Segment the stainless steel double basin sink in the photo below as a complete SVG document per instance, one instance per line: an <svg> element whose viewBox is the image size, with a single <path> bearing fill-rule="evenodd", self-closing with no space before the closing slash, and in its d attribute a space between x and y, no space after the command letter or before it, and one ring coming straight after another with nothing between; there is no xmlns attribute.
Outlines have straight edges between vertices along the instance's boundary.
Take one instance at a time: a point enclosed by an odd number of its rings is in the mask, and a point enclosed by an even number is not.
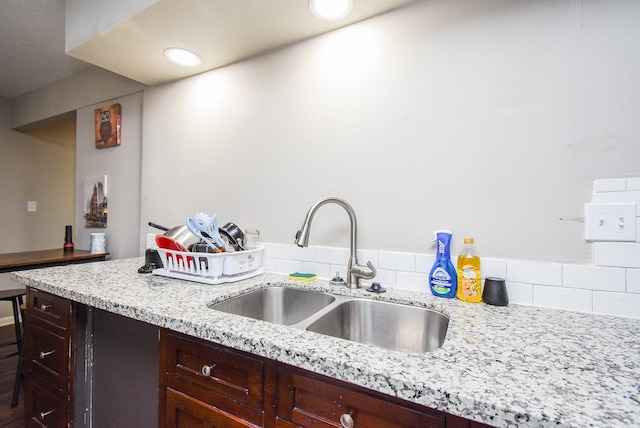
<svg viewBox="0 0 640 428"><path fill-rule="evenodd" d="M295 288L276 286L256 290L210 305L211 309L331 336L393 350L414 353L431 352L441 347L445 339L449 321L447 316L430 309L375 300L331 294L326 292Z"/></svg>

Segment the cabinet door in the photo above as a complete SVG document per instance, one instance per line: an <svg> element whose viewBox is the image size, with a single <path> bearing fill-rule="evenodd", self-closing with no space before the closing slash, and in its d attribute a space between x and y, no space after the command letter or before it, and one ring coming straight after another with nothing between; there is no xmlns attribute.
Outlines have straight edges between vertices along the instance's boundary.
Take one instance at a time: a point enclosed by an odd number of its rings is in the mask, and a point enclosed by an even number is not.
<svg viewBox="0 0 640 428"><path fill-rule="evenodd" d="M349 389L327 379L294 370L278 367L277 387L278 401L277 415L280 420L289 422L297 427L320 428L351 426L355 428L361 427L372 428L382 427L387 428L445 427L444 413L435 411L419 410L392 400L369 394L357 388ZM279 427L292 426L287 423L280 423Z"/></svg>
<svg viewBox="0 0 640 428"><path fill-rule="evenodd" d="M45 325L48 330L53 330L58 329L62 331L66 331L70 327L72 320L71 302L67 299L31 288L28 290L27 317L29 323L36 323Z"/></svg>
<svg viewBox="0 0 640 428"><path fill-rule="evenodd" d="M166 356L165 365L162 369L166 370L170 383L175 382L191 389L187 392L199 399L203 399L200 395L212 393L259 410L264 408L264 374L265 366L264 361L245 353L184 336L168 333L161 336L161 346Z"/></svg>
<svg viewBox="0 0 640 428"><path fill-rule="evenodd" d="M239 418L175 390L167 387L166 394L166 407L165 422L167 428L237 428L258 427Z"/></svg>
<svg viewBox="0 0 640 428"><path fill-rule="evenodd" d="M35 427L61 428L66 426L67 414L67 409L66 402L59 396L59 392L53 393L32 379L28 379L25 383L25 409L29 409L26 415L26 426L30 428Z"/></svg>
<svg viewBox="0 0 640 428"><path fill-rule="evenodd" d="M270 389L266 386L265 375L268 366L264 359L198 339L162 329L160 336L160 397L159 404L161 409L169 409L166 414L167 420L165 426L164 415L160 415L160 427L177 426L170 424L179 420L189 420L185 415L189 414L184 399L178 400L171 405L170 390L173 398L177 392L182 397L190 397L190 406L195 402L216 410L220 414L226 415L241 426L262 426L269 419L273 420L273 407L265 403L272 403ZM205 425L196 426L237 426L235 425ZM176 415L183 415L181 419Z"/></svg>
<svg viewBox="0 0 640 428"><path fill-rule="evenodd" d="M24 359L28 368L56 387L62 390L66 389L68 375L66 343L66 337L59 336L36 325L28 325L25 336L26 342Z"/></svg>

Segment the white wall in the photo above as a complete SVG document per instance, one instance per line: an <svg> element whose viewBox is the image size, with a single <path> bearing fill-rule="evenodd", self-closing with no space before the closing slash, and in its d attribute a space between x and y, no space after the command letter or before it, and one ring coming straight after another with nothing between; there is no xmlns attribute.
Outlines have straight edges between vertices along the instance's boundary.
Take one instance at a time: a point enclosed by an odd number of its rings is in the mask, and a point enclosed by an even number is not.
<svg viewBox="0 0 640 428"><path fill-rule="evenodd" d="M0 241L0 253L7 253L55 248L63 248L65 232L65 225L74 224L75 140L75 128L72 123L64 122L47 128L46 132L34 131L27 133L16 132L10 129L11 118L10 101L0 98L0 226L2 230L2 237ZM0 302L0 326L13 322L11 304L7 302ZM17 283L9 278L10 273L2 273L0 277L0 289L24 288L22 284ZM37 212L27 212L27 201L35 201L37 205Z"/></svg>
<svg viewBox="0 0 640 428"><path fill-rule="evenodd" d="M65 232L65 225L74 225L75 142L75 131L72 121L51 126L44 133L36 131L28 133L17 132L10 129L10 103L0 98L0 225L2 229L2 239L0 239L0 253L4 253L57 248L63 248ZM27 212L27 201L35 201L37 205L36 212Z"/></svg>
<svg viewBox="0 0 640 428"><path fill-rule="evenodd" d="M77 125L76 200L75 221L77 226L75 232L76 248L90 250L90 232L105 232L107 236L107 250L110 254L110 258L116 259L139 256L140 230L139 226L141 194L140 190L142 101L142 93L130 95L107 101L77 110ZM108 228L86 228L83 213L86 202L83 195L85 178L107 175L108 207ZM122 113L121 146L102 149L95 149L94 110L114 103L120 103Z"/></svg>
<svg viewBox="0 0 640 428"><path fill-rule="evenodd" d="M63 116L80 108L109 99L141 91L145 86L132 80L96 67L90 67L78 73L17 97L11 100L12 114L11 123L13 129L29 129L45 123L57 120L57 116Z"/></svg>
<svg viewBox="0 0 640 428"><path fill-rule="evenodd" d="M639 1L582 2L568 1L439 1L423 2L245 62L145 91L144 105L141 228L150 220L170 226L199 211L219 214L221 221L233 221L243 227L257 225L265 242L290 243L308 208L325 194L345 197L359 214L360 248L431 253L432 230L449 227L454 233L454 254L461 248L463 236L474 236L481 256L571 262L590 262L592 246L583 240L583 224L558 219L582 216L583 204L590 201L593 179L637 176L640 172L640 121L636 120L640 105ZM339 207L325 206L316 215L310 242L314 245L347 246L348 220Z"/></svg>

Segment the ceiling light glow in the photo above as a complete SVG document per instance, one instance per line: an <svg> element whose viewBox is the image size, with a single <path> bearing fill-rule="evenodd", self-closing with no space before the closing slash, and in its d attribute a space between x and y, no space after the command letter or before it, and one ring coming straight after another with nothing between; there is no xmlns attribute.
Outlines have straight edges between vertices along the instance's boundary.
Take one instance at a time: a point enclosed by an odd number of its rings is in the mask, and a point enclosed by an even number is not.
<svg viewBox="0 0 640 428"><path fill-rule="evenodd" d="M314 14L321 19L330 20L335 20L343 18L349 14L353 6L352 0L309 0L309 7Z"/></svg>
<svg viewBox="0 0 640 428"><path fill-rule="evenodd" d="M195 66L200 65L201 61L200 57L196 54L188 50L181 48L169 48L164 51L165 57L177 64L185 66Z"/></svg>

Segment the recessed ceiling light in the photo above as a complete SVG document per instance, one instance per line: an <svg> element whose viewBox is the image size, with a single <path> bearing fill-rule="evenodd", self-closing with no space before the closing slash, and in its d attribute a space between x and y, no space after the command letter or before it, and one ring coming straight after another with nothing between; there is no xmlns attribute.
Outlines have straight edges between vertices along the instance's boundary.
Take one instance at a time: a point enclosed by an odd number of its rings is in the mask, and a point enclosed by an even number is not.
<svg viewBox="0 0 640 428"><path fill-rule="evenodd" d="M353 6L352 0L309 0L309 7L314 14L321 19L331 20L335 20L343 18L349 14Z"/></svg>
<svg viewBox="0 0 640 428"><path fill-rule="evenodd" d="M181 48L169 48L164 51L165 57L174 62L180 65L187 66L193 66L200 65L201 61L200 57L196 54L188 50Z"/></svg>

